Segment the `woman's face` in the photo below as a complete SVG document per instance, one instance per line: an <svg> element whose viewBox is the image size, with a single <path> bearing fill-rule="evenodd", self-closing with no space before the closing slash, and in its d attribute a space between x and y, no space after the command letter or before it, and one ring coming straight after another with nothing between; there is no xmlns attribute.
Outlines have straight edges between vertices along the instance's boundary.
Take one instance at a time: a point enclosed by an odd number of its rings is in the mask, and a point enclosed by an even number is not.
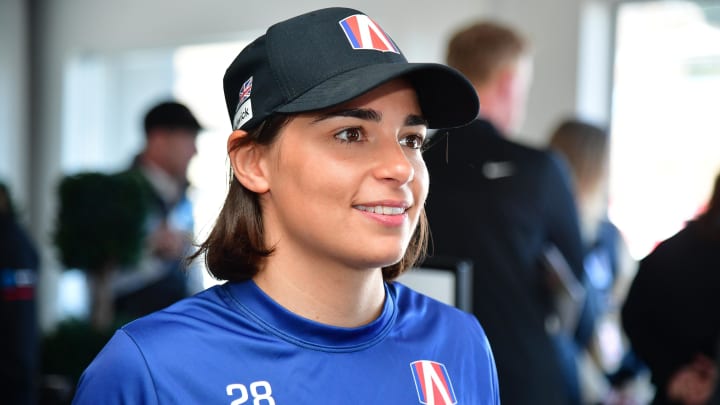
<svg viewBox="0 0 720 405"><path fill-rule="evenodd" d="M428 191L428 176L421 152L427 129L413 88L404 81L395 80L340 106L319 112L305 113L293 118L282 130L277 141L263 152L262 163L270 190L260 195L268 246L276 246L276 254L293 260L359 269L377 268L393 264L401 259L417 225Z"/></svg>

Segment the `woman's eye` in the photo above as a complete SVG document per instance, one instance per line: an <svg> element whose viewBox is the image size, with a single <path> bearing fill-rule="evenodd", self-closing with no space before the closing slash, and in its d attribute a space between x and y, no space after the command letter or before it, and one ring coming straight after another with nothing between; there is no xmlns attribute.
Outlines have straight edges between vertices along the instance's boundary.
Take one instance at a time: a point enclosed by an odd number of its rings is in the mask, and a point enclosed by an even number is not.
<svg viewBox="0 0 720 405"><path fill-rule="evenodd" d="M416 134L412 134L404 137L399 140L399 143L404 146L408 147L412 149L418 149L422 148L424 140L422 136Z"/></svg>
<svg viewBox="0 0 720 405"><path fill-rule="evenodd" d="M350 143L355 142L359 142L363 140L363 136L361 130L358 128L348 128L338 132L335 136L335 138L341 141Z"/></svg>

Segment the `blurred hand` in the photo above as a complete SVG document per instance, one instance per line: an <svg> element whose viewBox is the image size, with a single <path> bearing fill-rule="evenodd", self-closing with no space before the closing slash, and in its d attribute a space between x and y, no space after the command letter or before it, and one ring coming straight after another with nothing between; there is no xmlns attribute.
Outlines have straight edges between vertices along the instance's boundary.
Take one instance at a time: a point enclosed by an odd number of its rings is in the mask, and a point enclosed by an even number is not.
<svg viewBox="0 0 720 405"><path fill-rule="evenodd" d="M679 369L671 378L667 390L667 394L669 398L680 402L685 405L701 405L706 403L710 398L714 391L718 375L718 368L714 361L703 355L697 355L693 361Z"/></svg>
<svg viewBox="0 0 720 405"><path fill-rule="evenodd" d="M155 231L150 237L151 250L157 255L166 259L180 258L185 255L190 237L186 232L175 230L168 227L167 225L163 224L155 230Z"/></svg>
<svg viewBox="0 0 720 405"><path fill-rule="evenodd" d="M604 401L603 400L603 405L640 405L640 401L631 393L625 392L622 390L616 389L612 389L608 394Z"/></svg>

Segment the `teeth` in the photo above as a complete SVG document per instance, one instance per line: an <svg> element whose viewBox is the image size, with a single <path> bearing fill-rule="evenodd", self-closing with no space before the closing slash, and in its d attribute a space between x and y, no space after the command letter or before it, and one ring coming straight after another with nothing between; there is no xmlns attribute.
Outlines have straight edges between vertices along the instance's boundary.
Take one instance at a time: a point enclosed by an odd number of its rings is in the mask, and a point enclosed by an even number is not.
<svg viewBox="0 0 720 405"><path fill-rule="evenodd" d="M377 206L362 206L360 205L355 208L368 212L385 215L400 215L404 213L406 209L399 207Z"/></svg>

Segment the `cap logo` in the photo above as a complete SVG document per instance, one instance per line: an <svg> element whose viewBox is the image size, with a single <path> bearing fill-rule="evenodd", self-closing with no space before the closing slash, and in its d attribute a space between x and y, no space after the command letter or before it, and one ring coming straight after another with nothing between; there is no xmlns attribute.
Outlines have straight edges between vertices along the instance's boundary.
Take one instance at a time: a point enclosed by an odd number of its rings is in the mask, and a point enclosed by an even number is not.
<svg viewBox="0 0 720 405"><path fill-rule="evenodd" d="M238 104L233 121L233 128L238 129L253 117L250 97L252 89L253 76L251 76L242 86L239 91Z"/></svg>
<svg viewBox="0 0 720 405"><path fill-rule="evenodd" d="M249 98L251 93L252 87L253 77L251 76L242 86L239 92L239 98L238 105L242 104L243 102Z"/></svg>
<svg viewBox="0 0 720 405"><path fill-rule="evenodd" d="M372 20L368 16L361 14L357 14L344 18L339 23L353 49L377 50L383 52L388 52L401 53L395 45L388 35Z"/></svg>

